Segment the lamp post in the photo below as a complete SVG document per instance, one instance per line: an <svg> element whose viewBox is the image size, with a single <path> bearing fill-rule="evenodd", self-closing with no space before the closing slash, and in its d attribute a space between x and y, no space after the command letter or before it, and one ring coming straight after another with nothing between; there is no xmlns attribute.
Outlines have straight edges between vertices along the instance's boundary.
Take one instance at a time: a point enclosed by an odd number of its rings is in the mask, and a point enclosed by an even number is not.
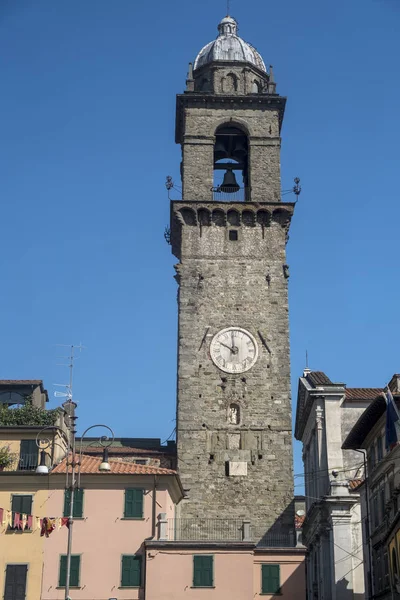
<svg viewBox="0 0 400 600"><path fill-rule="evenodd" d="M89 430L99 427L107 429L111 436L103 436L99 438L99 442L103 449L103 460L99 467L99 471L108 473L111 469L108 459L108 447L113 443L114 437L114 433L112 429L106 425L102 424L96 424L91 426L86 429L80 439L79 455L77 458L76 447L76 431L75 424L77 419L75 412L77 405L70 399L62 405L69 419L69 431L70 435L68 443L66 467L66 480L65 489L70 491L70 497L68 523L67 557L65 591L65 600L71 600L69 593L70 589L71 558L72 552L72 539L74 518L73 515L75 490L80 488L80 483L83 441L84 437ZM36 438L36 444L40 451L40 463L36 469L36 473L44 475L49 473L49 469L46 463L46 449L49 448L52 442L48 439L41 439L41 435L45 430L60 431L64 433L58 426L49 426L42 429L38 434ZM71 476L69 479L69 467L71 467ZM57 444L54 440L52 444Z"/></svg>

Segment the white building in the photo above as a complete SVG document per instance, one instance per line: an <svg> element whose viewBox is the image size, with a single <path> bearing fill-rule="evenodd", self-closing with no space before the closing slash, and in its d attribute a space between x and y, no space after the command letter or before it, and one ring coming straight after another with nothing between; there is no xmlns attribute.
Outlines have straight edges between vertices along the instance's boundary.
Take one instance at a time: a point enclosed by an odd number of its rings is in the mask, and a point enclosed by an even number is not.
<svg viewBox="0 0 400 600"><path fill-rule="evenodd" d="M381 390L366 388L348 388L342 383L334 383L323 373L306 369L299 381L295 433L295 437L302 442L305 474L306 516L303 527L303 543L308 548L307 565L307 600L362 600L366 597L364 591L364 566L363 562L360 496L356 489L356 482L364 477L364 459L361 453L351 450L342 450L342 444L348 433L365 409Z"/></svg>

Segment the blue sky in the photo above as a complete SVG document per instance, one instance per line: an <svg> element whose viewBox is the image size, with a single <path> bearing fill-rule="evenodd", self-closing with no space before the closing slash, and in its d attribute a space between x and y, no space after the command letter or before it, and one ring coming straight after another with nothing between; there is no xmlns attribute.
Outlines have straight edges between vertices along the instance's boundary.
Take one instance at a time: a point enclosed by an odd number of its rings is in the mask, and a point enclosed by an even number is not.
<svg viewBox="0 0 400 600"><path fill-rule="evenodd" d="M175 94L184 89L187 66L203 45L215 37L217 23L226 13L224 0L153 2L90 0L2 0L0 7L0 70L3 90L0 98L1 292L0 378L43 378L56 406L53 384L67 381L67 369L57 365L61 350L56 343L82 343L86 346L75 366L75 397L79 402L79 430L97 421L111 425L119 436L168 437L174 427L175 408L177 307L172 254L162 235L170 214L164 182L168 173L179 183L180 150L174 143ZM288 253L290 268L290 303L293 401L308 349L310 367L350 386L381 386L399 369L398 276L399 168L398 72L400 13L398 0L337 0L334 4L312 0L249 1L244 4L233 0L231 13L239 20L241 36L256 46L268 64L273 64L280 94L289 96L283 132L282 186L289 189L295 176L301 177L303 189L292 224ZM300 452L296 445L295 473L302 471Z"/></svg>

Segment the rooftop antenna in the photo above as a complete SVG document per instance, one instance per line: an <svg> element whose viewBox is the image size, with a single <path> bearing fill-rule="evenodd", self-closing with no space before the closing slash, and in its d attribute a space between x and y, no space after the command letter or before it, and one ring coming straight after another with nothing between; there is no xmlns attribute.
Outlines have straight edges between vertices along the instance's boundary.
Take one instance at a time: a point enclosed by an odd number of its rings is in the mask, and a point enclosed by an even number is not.
<svg viewBox="0 0 400 600"><path fill-rule="evenodd" d="M230 0L227 0L227 16L230 16Z"/></svg>
<svg viewBox="0 0 400 600"><path fill-rule="evenodd" d="M65 388L65 391L55 391L54 394L55 397L62 397L66 399L65 401L68 402L68 401L72 402L73 394L73 374L74 362L77 358L75 354L76 354L76 350L82 351L85 347L81 343L78 345L73 345L57 344L58 347L65 347L70 348L70 352L68 356L59 357L68 361L68 363L57 363L58 366L64 366L68 367L69 371L69 382L66 384L53 384L56 386Z"/></svg>
<svg viewBox="0 0 400 600"><path fill-rule="evenodd" d="M306 369L310 368L308 366L308 351L306 348Z"/></svg>

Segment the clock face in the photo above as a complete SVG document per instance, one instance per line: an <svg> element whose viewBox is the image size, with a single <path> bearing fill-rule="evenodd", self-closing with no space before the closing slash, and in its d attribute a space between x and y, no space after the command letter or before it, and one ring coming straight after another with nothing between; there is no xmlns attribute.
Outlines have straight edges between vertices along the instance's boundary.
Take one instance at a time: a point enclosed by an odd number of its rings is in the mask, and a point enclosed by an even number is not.
<svg viewBox="0 0 400 600"><path fill-rule="evenodd" d="M231 327L222 330L215 335L211 342L210 349L211 358L216 366L221 370L228 373L242 373L249 370L256 362L258 355L258 347L254 336L244 329L236 327Z"/></svg>

